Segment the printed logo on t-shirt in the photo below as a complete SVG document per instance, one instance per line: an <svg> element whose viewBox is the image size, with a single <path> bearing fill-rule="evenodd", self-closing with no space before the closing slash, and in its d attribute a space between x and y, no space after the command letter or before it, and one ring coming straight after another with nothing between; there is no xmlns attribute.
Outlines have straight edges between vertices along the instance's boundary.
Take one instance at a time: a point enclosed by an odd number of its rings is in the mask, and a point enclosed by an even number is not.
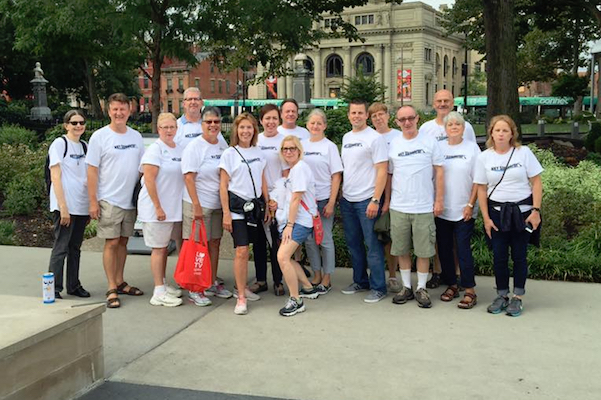
<svg viewBox="0 0 601 400"><path fill-rule="evenodd" d="M260 149L264 151L265 150L273 150L277 151L279 149L275 146L260 146Z"/></svg>
<svg viewBox="0 0 601 400"><path fill-rule="evenodd" d="M398 153L398 157L404 157L413 155L418 154L425 154L426 152L422 149L416 149L418 150L410 151L406 151Z"/></svg>
<svg viewBox="0 0 601 400"><path fill-rule="evenodd" d="M357 143L346 143L348 144L344 145L344 148L362 147L363 147L363 144L360 142Z"/></svg>
<svg viewBox="0 0 601 400"><path fill-rule="evenodd" d="M261 160L262 159L258 157L253 159L247 160L246 159L246 163L249 164L256 162L260 162Z"/></svg>
<svg viewBox="0 0 601 400"><path fill-rule="evenodd" d="M195 138L201 135L203 133L201 132L197 133L189 133L184 135L185 138Z"/></svg>
<svg viewBox="0 0 601 400"><path fill-rule="evenodd" d="M70 154L70 158L77 160L84 158L85 158L85 154Z"/></svg>
<svg viewBox="0 0 601 400"><path fill-rule="evenodd" d="M323 154L320 152L305 152L304 155L307 156L320 156Z"/></svg>
<svg viewBox="0 0 601 400"><path fill-rule="evenodd" d="M221 154L215 154L210 156L211 159L220 160L221 156Z"/></svg>
<svg viewBox="0 0 601 400"><path fill-rule="evenodd" d="M446 155L443 157L447 160L454 159L467 159L467 156L463 155Z"/></svg>
<svg viewBox="0 0 601 400"><path fill-rule="evenodd" d="M181 162L181 157L175 157L171 158L172 161L177 162Z"/></svg>
<svg viewBox="0 0 601 400"><path fill-rule="evenodd" d="M114 148L120 150L124 150L132 148L135 149L138 147L137 144L129 144L127 145L115 145Z"/></svg>
<svg viewBox="0 0 601 400"><path fill-rule="evenodd" d="M496 172L502 172L506 170L514 168L518 168L522 167L522 164L518 162L518 163L511 164L506 166L503 166L491 167L491 171Z"/></svg>
<svg viewBox="0 0 601 400"><path fill-rule="evenodd" d="M440 135L442 136L436 136L437 141L443 141L448 139L448 136L444 135Z"/></svg>

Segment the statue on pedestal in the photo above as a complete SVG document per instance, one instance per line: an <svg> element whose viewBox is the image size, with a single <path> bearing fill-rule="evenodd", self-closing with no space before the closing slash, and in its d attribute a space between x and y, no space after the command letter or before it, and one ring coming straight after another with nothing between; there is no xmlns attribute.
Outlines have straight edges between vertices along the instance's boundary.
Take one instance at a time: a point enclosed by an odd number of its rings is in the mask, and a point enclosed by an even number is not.
<svg viewBox="0 0 601 400"><path fill-rule="evenodd" d="M33 70L34 74L34 79L31 80L34 98L34 107L31 108L30 118L34 120L47 120L52 119L51 111L48 106L46 91L46 86L48 82L44 77L40 62L36 62L35 67Z"/></svg>

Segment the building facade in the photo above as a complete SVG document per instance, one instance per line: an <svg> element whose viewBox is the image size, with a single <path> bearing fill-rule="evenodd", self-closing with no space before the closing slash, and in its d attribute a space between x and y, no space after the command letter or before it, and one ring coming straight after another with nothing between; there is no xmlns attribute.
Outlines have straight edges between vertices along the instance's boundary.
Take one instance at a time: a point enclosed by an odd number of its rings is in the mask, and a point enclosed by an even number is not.
<svg viewBox="0 0 601 400"><path fill-rule="evenodd" d="M431 109L434 92L441 89L448 89L456 96L461 95L462 81L462 64L466 62L464 38L458 35L447 36L441 24L442 13L421 2L394 4L387 3L383 0L373 0L364 6L345 10L342 17L347 21L354 24L365 42L350 42L344 38L323 40L317 48L306 49L304 53L309 57L308 66L313 72L311 82L311 98L334 98L339 96L345 78L355 76L360 67L366 75L375 73L387 89L385 101L393 106L409 103L419 109ZM283 98L292 96L292 77L282 77L277 80L277 98ZM268 98L268 85L258 86L254 92L256 98ZM329 29L330 21L325 15L320 27ZM468 70L472 68L471 53L467 56Z"/></svg>

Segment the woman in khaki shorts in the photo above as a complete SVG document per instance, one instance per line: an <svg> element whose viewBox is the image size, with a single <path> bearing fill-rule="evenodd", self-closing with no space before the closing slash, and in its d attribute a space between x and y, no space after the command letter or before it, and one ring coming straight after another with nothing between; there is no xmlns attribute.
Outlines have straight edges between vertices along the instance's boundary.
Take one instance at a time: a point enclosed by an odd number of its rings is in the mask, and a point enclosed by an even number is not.
<svg viewBox="0 0 601 400"><path fill-rule="evenodd" d="M221 134L221 115L219 109L215 107L205 107L202 114L202 135L194 139L185 149L182 158L182 172L184 176L186 189L183 195L183 238L188 239L191 233L192 221L197 220L196 229L198 239L199 222L202 218L205 224L212 270L212 279L213 285L203 293L189 292L189 300L197 306L207 306L213 304L207 296L214 296L226 299L232 297L232 293L217 281L220 242L223 232L222 222L223 216L219 194L220 176L219 163L222 153L228 146Z"/></svg>

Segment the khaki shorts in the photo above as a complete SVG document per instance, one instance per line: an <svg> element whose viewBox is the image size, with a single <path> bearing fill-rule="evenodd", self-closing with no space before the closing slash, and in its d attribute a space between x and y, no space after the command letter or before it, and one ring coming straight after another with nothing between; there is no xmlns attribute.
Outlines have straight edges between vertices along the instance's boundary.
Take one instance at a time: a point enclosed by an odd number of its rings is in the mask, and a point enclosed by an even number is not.
<svg viewBox="0 0 601 400"><path fill-rule="evenodd" d="M152 248L166 248L168 245L170 240L172 239L177 241L181 236L182 222L143 222L143 235L145 246Z"/></svg>
<svg viewBox="0 0 601 400"><path fill-rule="evenodd" d="M433 213L415 214L408 214L392 210L390 210L391 222L391 236L392 240L391 255L400 256L408 254L413 246L415 256L421 258L429 258L435 255L436 230Z"/></svg>
<svg viewBox="0 0 601 400"><path fill-rule="evenodd" d="M113 239L121 237L129 237L133 235L136 218L137 214L135 209L127 210L111 204L103 200L99 201L100 214L97 229L97 237L105 239Z"/></svg>
<svg viewBox="0 0 601 400"><path fill-rule="evenodd" d="M220 239L223 235L223 214L222 209L211 209L202 207L204 221L207 234L207 240ZM191 233L191 229L193 217L193 208L192 204L185 201L183 201L183 214L182 237L184 239L188 239ZM199 240L198 235L195 239Z"/></svg>

